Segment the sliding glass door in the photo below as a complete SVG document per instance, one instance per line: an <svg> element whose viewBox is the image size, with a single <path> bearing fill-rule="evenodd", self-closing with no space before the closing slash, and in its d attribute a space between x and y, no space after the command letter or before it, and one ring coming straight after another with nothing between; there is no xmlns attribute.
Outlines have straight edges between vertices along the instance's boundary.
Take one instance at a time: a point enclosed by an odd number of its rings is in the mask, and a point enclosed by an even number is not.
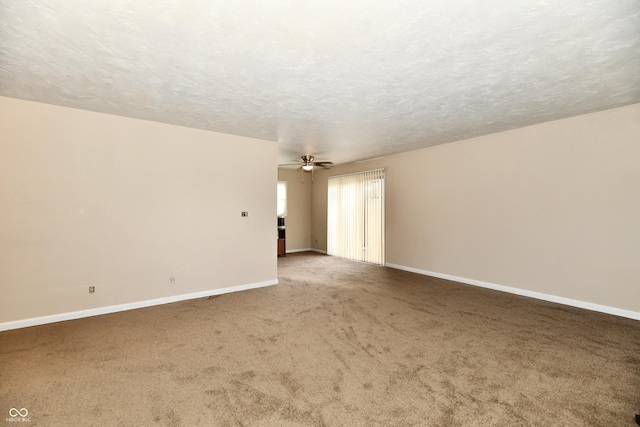
<svg viewBox="0 0 640 427"><path fill-rule="evenodd" d="M384 259L384 169L330 177L328 183L328 254L336 256L383 265Z"/></svg>

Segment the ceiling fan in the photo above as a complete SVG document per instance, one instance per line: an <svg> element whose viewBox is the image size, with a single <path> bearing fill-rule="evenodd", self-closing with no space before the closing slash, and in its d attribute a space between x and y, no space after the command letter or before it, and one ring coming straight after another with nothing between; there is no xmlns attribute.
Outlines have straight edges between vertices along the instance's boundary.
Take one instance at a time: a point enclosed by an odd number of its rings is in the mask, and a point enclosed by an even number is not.
<svg viewBox="0 0 640 427"><path fill-rule="evenodd" d="M320 168L327 169L333 166L333 162L324 161L318 162L314 161L314 156L306 154L308 155L302 155L299 163L284 164L278 166L299 166L299 169L304 172L312 172L312 182L313 180L313 172L314 168ZM304 176L302 179L304 180Z"/></svg>
<svg viewBox="0 0 640 427"><path fill-rule="evenodd" d="M314 156L310 155L304 155L300 157L301 161L297 163L285 164L279 166L300 166L301 169L306 172L311 172L315 167L326 168L324 169L330 168L334 165L332 162L325 161L319 162L314 161Z"/></svg>

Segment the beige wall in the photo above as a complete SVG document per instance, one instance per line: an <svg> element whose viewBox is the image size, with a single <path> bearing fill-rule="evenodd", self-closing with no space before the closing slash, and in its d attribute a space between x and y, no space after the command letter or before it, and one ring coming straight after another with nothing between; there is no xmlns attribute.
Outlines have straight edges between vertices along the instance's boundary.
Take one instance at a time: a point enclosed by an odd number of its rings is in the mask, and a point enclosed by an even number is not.
<svg viewBox="0 0 640 427"><path fill-rule="evenodd" d="M219 288L268 282L276 280L275 214L276 210L277 144L271 142L7 98L0 99L0 323L49 315L191 293ZM252 152L261 162L246 162L246 152ZM89 285L96 286L96 294L88 294ZM242 219L240 211L249 211L249 216Z"/></svg>
<svg viewBox="0 0 640 427"><path fill-rule="evenodd" d="M304 178L304 183L301 177L301 171L282 168L278 168L278 181L287 181L287 211L287 217L285 221L286 231L286 251L307 250L311 248L310 239L311 217L311 189L312 187L310 174L305 173Z"/></svg>
<svg viewBox="0 0 640 427"><path fill-rule="evenodd" d="M640 104L624 107L396 155L373 161L337 167L317 174L312 195L312 240L315 248L326 250L326 195L327 176L382 167L387 167L386 196L386 246L388 263L542 293L640 313Z"/></svg>

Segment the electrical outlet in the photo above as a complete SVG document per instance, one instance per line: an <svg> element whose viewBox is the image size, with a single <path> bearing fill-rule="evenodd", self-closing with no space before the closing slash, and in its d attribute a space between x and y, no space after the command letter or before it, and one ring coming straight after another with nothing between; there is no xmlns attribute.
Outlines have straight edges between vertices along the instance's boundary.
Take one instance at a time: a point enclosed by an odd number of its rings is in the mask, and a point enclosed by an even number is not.
<svg viewBox="0 0 640 427"><path fill-rule="evenodd" d="M170 277L170 282L171 284L175 284L175 279L174 277Z"/></svg>
<svg viewBox="0 0 640 427"><path fill-rule="evenodd" d="M95 293L95 286L89 286L89 293Z"/></svg>
<svg viewBox="0 0 640 427"><path fill-rule="evenodd" d="M248 212L246 211L242 211L241 214L242 217L248 217Z"/></svg>

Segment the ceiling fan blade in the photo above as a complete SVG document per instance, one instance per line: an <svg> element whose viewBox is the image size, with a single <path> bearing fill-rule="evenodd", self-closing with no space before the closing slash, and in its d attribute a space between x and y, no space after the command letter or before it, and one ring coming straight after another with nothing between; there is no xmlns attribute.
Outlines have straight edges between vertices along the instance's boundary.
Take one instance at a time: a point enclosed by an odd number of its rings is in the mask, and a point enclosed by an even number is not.
<svg viewBox="0 0 640 427"><path fill-rule="evenodd" d="M317 166L332 165L333 165L333 163L328 161L323 161L321 162L315 162L313 163Z"/></svg>
<svg viewBox="0 0 640 427"><path fill-rule="evenodd" d="M315 164L315 166L319 168L328 169L333 167L333 163L327 162L323 162L325 163Z"/></svg>

